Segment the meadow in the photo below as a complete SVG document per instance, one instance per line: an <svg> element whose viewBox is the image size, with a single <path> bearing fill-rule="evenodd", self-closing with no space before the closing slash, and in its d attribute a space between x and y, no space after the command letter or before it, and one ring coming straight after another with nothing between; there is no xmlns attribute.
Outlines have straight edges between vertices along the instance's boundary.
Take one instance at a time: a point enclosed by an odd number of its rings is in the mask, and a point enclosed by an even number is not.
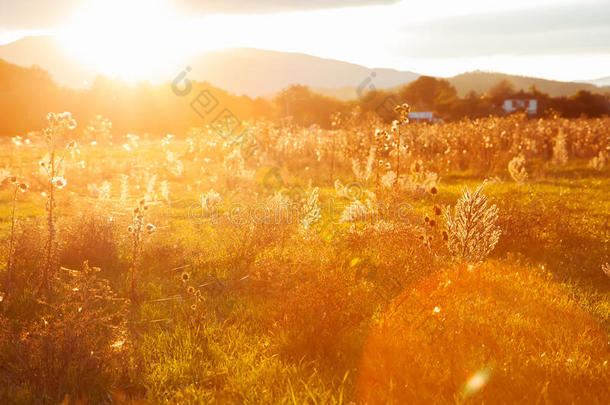
<svg viewBox="0 0 610 405"><path fill-rule="evenodd" d="M610 403L610 118L529 118L522 114L434 124L408 122L408 105L396 107L396 121L387 125L375 115L354 113L332 116L332 129L299 126L290 119L244 123L245 131L231 132L228 126L194 128L184 134L127 134L114 132L110 121L101 117L89 123L75 122L69 114L49 114L47 129L3 139L0 155L1 286L0 291L0 403L310 403L314 404L441 403Z"/></svg>

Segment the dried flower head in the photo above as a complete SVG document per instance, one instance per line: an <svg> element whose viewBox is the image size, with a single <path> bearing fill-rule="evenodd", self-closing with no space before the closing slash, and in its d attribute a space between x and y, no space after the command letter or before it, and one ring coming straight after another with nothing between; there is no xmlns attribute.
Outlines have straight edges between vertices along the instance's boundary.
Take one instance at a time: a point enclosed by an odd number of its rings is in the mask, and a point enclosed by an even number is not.
<svg viewBox="0 0 610 405"><path fill-rule="evenodd" d="M29 190L29 185L26 183L19 183L17 186L20 192L24 193Z"/></svg>
<svg viewBox="0 0 610 405"><path fill-rule="evenodd" d="M156 230L156 226L150 223L149 222L146 226L146 230L149 234L153 234Z"/></svg>
<svg viewBox="0 0 610 405"><path fill-rule="evenodd" d="M187 272L183 272L181 275L181 280L186 283L187 282L188 282L190 278L190 274Z"/></svg>
<svg viewBox="0 0 610 405"><path fill-rule="evenodd" d="M610 263L604 263L606 264L602 265L602 270L605 275L609 277L610 277Z"/></svg>
<svg viewBox="0 0 610 405"><path fill-rule="evenodd" d="M66 182L65 178L61 177L55 177L54 179L53 177L53 182L54 186L60 189L66 186L67 182Z"/></svg>

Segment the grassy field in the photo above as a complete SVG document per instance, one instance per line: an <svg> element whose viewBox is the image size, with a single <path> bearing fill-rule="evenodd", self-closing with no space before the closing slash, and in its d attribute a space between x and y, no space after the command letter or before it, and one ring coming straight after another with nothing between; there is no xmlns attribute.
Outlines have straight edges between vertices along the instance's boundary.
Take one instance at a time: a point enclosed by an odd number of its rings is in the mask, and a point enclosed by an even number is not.
<svg viewBox="0 0 610 405"><path fill-rule="evenodd" d="M298 127L288 122L250 124L256 139L253 145L207 128L173 136L109 134L72 129L67 117L51 117L48 131L4 140L0 149L2 264L0 268L0 403L423 403L609 403L610 397L610 270L601 269L610 259L610 217L609 120L529 119L519 116L433 125L397 122L390 126L365 117L345 119L332 131Z"/></svg>

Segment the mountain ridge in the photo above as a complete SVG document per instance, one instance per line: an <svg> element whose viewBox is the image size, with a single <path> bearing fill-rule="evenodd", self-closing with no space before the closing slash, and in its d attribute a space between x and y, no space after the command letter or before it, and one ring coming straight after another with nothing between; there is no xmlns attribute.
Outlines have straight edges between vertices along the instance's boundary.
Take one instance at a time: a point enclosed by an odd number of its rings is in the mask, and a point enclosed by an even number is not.
<svg viewBox="0 0 610 405"><path fill-rule="evenodd" d="M298 52L285 52L243 47L202 52L189 59L172 61L174 74L157 82L170 82L187 66L191 67L188 78L192 80L209 82L234 94L252 97L268 97L291 85L297 84L307 86L317 93L342 100L358 99L371 90L396 90L421 76L417 73L387 68L371 68L348 62L318 57ZM27 67L35 64L47 71L58 84L77 89L89 88L100 74L80 61L64 49L57 38L50 36L31 36L0 46L0 58L17 65ZM566 82L493 72L485 72L477 70L446 78L462 97L471 91L482 94L499 81L505 79L512 82L516 90L528 90L533 84L540 91L554 97L571 95L580 90L602 93L610 92L610 87L601 87L591 82L605 83L606 78L585 82Z"/></svg>

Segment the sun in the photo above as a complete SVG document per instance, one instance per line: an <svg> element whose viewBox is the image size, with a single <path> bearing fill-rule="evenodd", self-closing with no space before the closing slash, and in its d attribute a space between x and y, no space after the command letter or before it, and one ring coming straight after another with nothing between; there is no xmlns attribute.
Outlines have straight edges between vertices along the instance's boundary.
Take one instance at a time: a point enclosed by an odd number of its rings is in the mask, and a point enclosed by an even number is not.
<svg viewBox="0 0 610 405"><path fill-rule="evenodd" d="M178 59L185 52L184 27L179 24L170 3L164 0L93 0L86 2L71 16L59 35L62 41L69 51L94 70L112 77L121 77L127 80L139 80L164 74L169 67L167 61Z"/></svg>

